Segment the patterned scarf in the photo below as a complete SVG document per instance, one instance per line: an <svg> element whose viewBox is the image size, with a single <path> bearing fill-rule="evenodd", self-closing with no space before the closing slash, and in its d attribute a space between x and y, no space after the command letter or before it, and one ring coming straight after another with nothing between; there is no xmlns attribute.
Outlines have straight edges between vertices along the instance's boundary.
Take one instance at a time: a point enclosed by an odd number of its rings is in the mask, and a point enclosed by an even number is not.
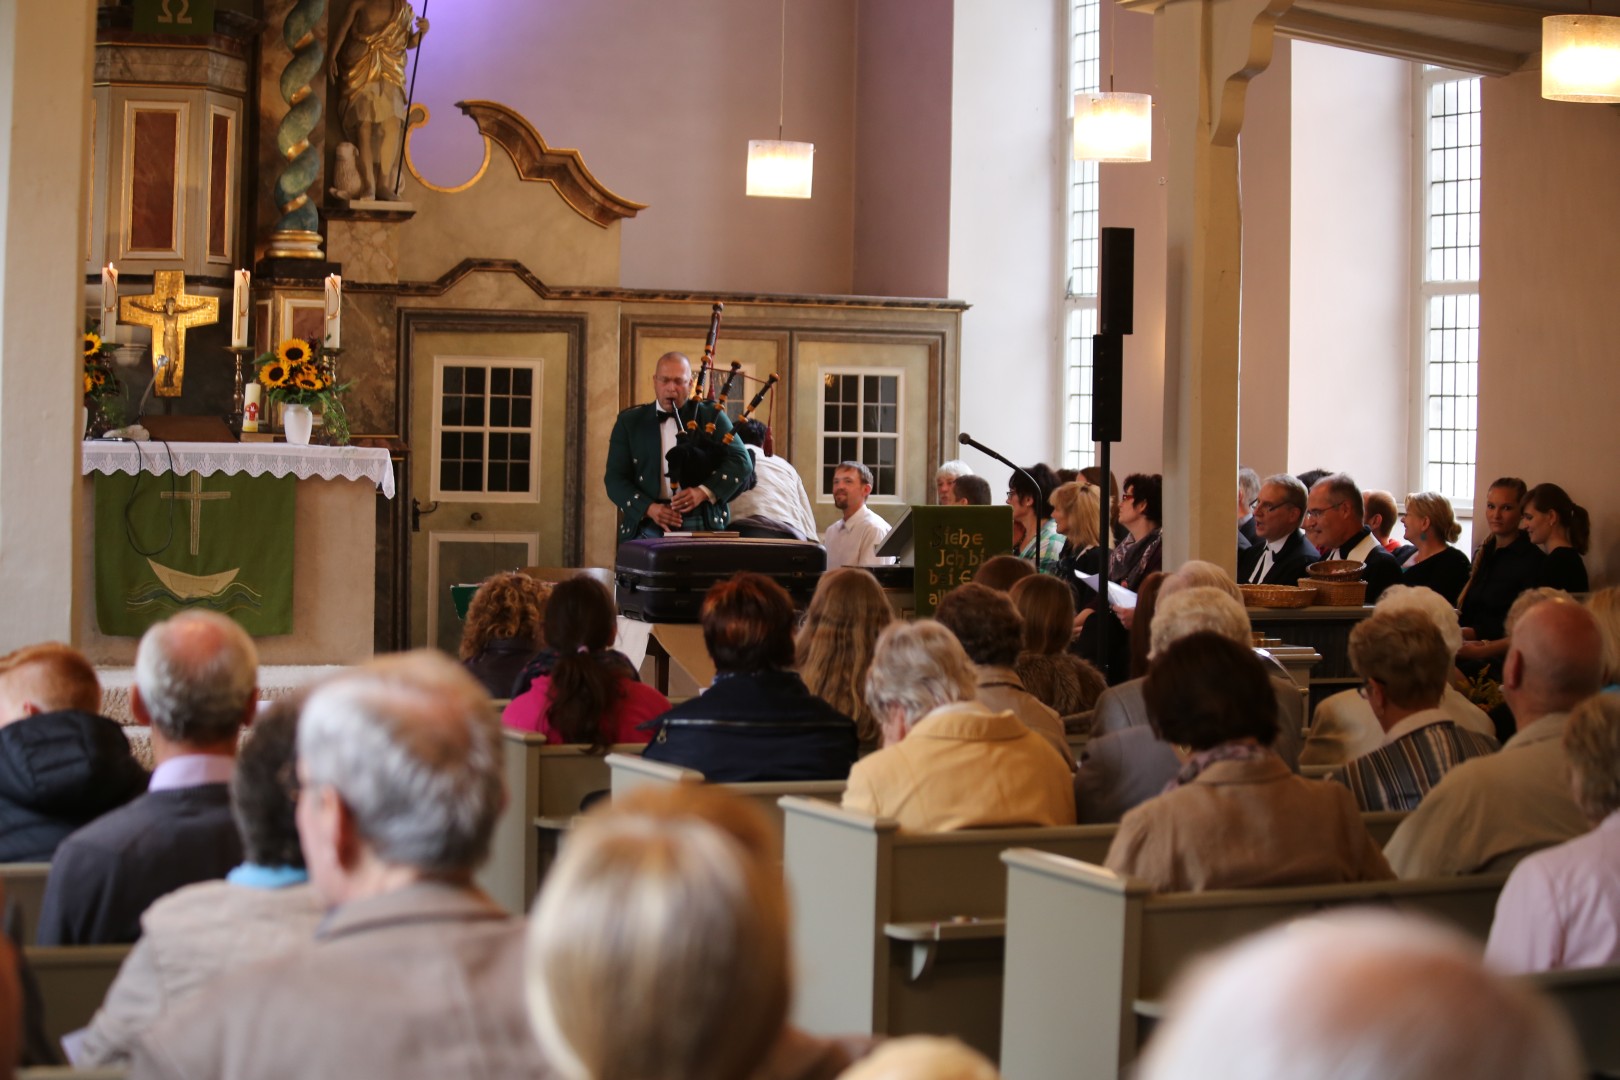
<svg viewBox="0 0 1620 1080"><path fill-rule="evenodd" d="M1167 793L1185 784L1191 783L1206 768L1214 763L1222 761L1259 761L1272 754L1270 749L1246 738L1219 744L1206 750L1192 754L1182 765L1175 778L1168 782L1161 793Z"/></svg>

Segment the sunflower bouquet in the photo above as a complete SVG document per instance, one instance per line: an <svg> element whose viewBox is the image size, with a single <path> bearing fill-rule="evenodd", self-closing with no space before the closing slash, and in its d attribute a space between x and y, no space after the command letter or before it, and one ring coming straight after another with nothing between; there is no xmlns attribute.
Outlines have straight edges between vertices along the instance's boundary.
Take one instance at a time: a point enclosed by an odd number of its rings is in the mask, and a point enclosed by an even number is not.
<svg viewBox="0 0 1620 1080"><path fill-rule="evenodd" d="M123 388L110 362L102 339L94 328L84 331L82 355L83 403L87 412L86 437L98 437L116 425L121 408Z"/></svg>
<svg viewBox="0 0 1620 1080"><path fill-rule="evenodd" d="M321 357L305 340L293 338L283 341L273 353L262 354L257 361L257 380L265 389L265 396L269 401L306 406L321 413L327 441L340 445L346 444L349 436L348 422L341 397L351 384L336 385Z"/></svg>

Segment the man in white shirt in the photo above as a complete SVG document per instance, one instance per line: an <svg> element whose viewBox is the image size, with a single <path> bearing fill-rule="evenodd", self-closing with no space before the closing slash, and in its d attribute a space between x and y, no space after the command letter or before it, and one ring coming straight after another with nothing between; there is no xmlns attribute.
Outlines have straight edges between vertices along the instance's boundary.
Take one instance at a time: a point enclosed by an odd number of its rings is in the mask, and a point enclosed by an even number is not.
<svg viewBox="0 0 1620 1080"><path fill-rule="evenodd" d="M732 521L752 516L764 517L797 529L804 539L814 539L818 534L812 505L797 470L782 457L765 455L763 447L768 429L761 421L750 419L737 424L737 434L753 459L755 485L733 497L729 508Z"/></svg>
<svg viewBox="0 0 1620 1080"><path fill-rule="evenodd" d="M890 531L888 523L865 505L872 489L871 471L861 462L847 461L839 464L834 472L833 491L834 506L842 513L842 518L829 526L821 539L827 550L827 565L829 569L841 566L868 566L892 564L894 557L878 557L875 552Z"/></svg>

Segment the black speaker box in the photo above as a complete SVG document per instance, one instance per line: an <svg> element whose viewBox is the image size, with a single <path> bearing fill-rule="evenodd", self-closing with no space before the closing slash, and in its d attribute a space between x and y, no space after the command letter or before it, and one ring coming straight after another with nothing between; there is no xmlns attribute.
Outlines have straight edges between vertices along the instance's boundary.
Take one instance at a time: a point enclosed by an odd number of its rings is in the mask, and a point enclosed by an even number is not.
<svg viewBox="0 0 1620 1080"><path fill-rule="evenodd" d="M1093 442L1119 442L1122 438L1122 397L1123 343L1120 335L1110 334L1093 335L1092 438Z"/></svg>
<svg viewBox="0 0 1620 1080"><path fill-rule="evenodd" d="M1105 335L1128 335L1133 333L1134 283L1134 228L1106 227L1100 230L1099 297L1099 333Z"/></svg>

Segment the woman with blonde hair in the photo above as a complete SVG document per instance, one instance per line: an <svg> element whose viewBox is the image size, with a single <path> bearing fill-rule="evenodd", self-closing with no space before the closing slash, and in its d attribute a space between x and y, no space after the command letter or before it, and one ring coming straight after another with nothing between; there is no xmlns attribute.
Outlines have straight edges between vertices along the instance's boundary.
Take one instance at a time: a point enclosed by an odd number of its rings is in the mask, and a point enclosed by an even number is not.
<svg viewBox="0 0 1620 1080"><path fill-rule="evenodd" d="M1594 617L1599 627L1603 643L1603 677L1605 693L1620 691L1620 587L1611 586L1591 593L1585 605Z"/></svg>
<svg viewBox="0 0 1620 1080"><path fill-rule="evenodd" d="M1071 651L1107 673L1115 681L1125 679L1129 665L1129 630L1111 609L1106 614L1109 624L1110 655L1104 660L1096 643L1098 624L1091 621L1096 612L1097 592L1080 579L1080 574L1101 576L1106 569L1100 534L1101 491L1096 484L1088 482L1070 482L1059 487L1052 496L1054 525L1065 539L1055 574L1070 590L1076 614L1073 623Z"/></svg>
<svg viewBox="0 0 1620 1080"><path fill-rule="evenodd" d="M526 968L529 1011L547 1062L568 1080L740 1080L753 1075L781 1036L786 1019L791 983L786 900L781 877L722 830L701 820L611 814L587 817L571 834L541 893L530 925Z"/></svg>
<svg viewBox="0 0 1620 1080"><path fill-rule="evenodd" d="M1063 583L1048 575L1036 575L1017 582L1008 594L1023 619L1023 646L1014 667L1026 690L1061 716L1068 716L1089 710L1106 687L1105 679L1091 664L1068 651L1075 614L1071 593Z"/></svg>
<svg viewBox="0 0 1620 1080"><path fill-rule="evenodd" d="M820 579L796 638L796 666L809 691L855 721L862 753L876 748L881 740L880 724L864 700L864 684L878 636L893 620L893 611L880 585L868 570L846 566L827 573Z"/></svg>
<svg viewBox="0 0 1620 1080"><path fill-rule="evenodd" d="M494 698L505 699L514 696L514 685L531 659L545 646L543 626L550 585L537 581L518 570L493 574L482 583L469 604L459 654L463 664Z"/></svg>
<svg viewBox="0 0 1620 1080"><path fill-rule="evenodd" d="M1417 550L1403 566L1403 584L1415 587L1427 587L1455 606L1470 577L1472 566L1468 556L1453 545L1462 534L1450 501L1438 492L1426 491L1408 494L1401 520L1407 542L1413 544Z"/></svg>

